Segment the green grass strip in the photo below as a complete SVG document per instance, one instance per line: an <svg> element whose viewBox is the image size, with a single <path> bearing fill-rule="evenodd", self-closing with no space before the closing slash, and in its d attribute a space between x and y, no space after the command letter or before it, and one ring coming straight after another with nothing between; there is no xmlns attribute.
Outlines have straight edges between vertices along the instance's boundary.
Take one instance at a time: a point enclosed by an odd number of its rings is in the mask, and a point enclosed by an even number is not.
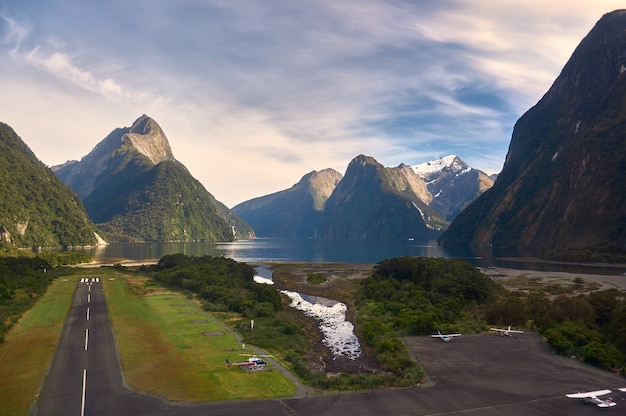
<svg viewBox="0 0 626 416"><path fill-rule="evenodd" d="M120 273L114 280L103 279L109 311L120 350L122 364L127 382L135 390L161 396L174 401L216 401L236 399L271 398L292 396L296 390L294 384L278 371L247 372L235 367L227 368L224 360L238 361L246 358L241 356L241 345L236 338L199 307L180 294L170 293L155 295L139 295Z"/></svg>
<svg viewBox="0 0 626 416"><path fill-rule="evenodd" d="M27 415L34 398L40 387L52 358L71 303L72 296L76 285L76 277L72 276L66 280L59 279L52 282L46 293L30 310L26 312L14 327L8 332L4 343L0 344L0 415Z"/></svg>

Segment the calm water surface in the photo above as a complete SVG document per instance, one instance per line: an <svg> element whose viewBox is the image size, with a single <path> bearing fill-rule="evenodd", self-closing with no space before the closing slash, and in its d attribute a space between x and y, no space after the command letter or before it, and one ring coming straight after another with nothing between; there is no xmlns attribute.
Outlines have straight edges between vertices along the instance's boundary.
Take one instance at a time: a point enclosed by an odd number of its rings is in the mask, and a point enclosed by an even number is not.
<svg viewBox="0 0 626 416"><path fill-rule="evenodd" d="M216 257L221 256L248 263L271 262L334 262L357 263L376 263L384 259L405 255L464 259L479 267L489 267L493 266L523 269L621 275L626 272L626 268L556 264L538 262L527 258L527 253L482 248L468 249L442 247L437 245L436 241L354 241L259 238L232 242L179 242L157 243L153 242L137 243L114 243L110 245L77 250L97 259L108 260L126 259L135 261L156 260L167 254L181 253L192 256L210 255Z"/></svg>
<svg viewBox="0 0 626 416"><path fill-rule="evenodd" d="M259 238L248 240L241 240L233 242L179 242L157 243L153 242L139 243L114 243L109 245L79 250L94 258L141 260L158 259L167 254L182 253L195 256L207 255L228 257L238 261L249 262L349 262L375 263L386 258L406 255L436 257L452 257L434 241L417 242L413 241L351 241Z"/></svg>

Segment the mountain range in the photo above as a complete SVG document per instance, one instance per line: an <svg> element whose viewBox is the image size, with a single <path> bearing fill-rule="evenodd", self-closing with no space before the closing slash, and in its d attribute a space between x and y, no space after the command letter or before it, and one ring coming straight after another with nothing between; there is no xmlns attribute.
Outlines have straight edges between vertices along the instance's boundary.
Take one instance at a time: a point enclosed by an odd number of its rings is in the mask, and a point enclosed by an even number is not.
<svg viewBox="0 0 626 416"><path fill-rule="evenodd" d="M340 239L420 239L438 236L442 245L511 246L529 248L539 253L549 249L614 244L626 247L626 139L626 10L620 10L604 15L581 42L547 93L516 122L502 172L496 179L470 167L454 155L415 166L384 167L371 156L358 155L349 164L344 176L330 168L308 173L291 188L244 202L230 209L218 201L175 159L164 133L155 121L144 114L129 127L115 129L80 161L70 161L51 169L44 166L10 127L0 123L0 186L6 197L0 201L0 245L35 247L90 245L106 240L181 241L226 241L257 236Z"/></svg>
<svg viewBox="0 0 626 416"><path fill-rule="evenodd" d="M238 237L245 238L254 237L254 232L251 227L214 198L188 171L173 155L168 140L158 124L148 116L142 115L129 127L115 129L90 152L79 161L69 161L62 165L51 167L57 176L81 198L90 217L111 239L118 241L230 241Z"/></svg>
<svg viewBox="0 0 626 416"><path fill-rule="evenodd" d="M626 125L626 10L619 10L603 16L576 49L551 87L538 103L526 112L515 124L505 164L493 187L487 191L460 213L440 239L441 244L511 246L530 248L540 253L548 249L594 246L610 243L626 246L626 144L625 138Z"/></svg>
<svg viewBox="0 0 626 416"><path fill-rule="evenodd" d="M450 156L420 165L410 166L403 164L393 168L384 167L371 156L359 155L351 161L344 176L332 169L311 172L289 189L240 203L231 208L253 227L259 237L282 237L348 239L406 239L411 238L428 239L439 235L450 221L439 210L451 218L494 182L485 173L471 168L456 156Z"/></svg>
<svg viewBox="0 0 626 416"><path fill-rule="evenodd" d="M439 169L426 169L422 166L386 168L369 156L359 155L349 164L345 177L332 169L310 172L290 189L244 202L231 210L216 199L175 159L168 141L159 125L149 117L143 114L130 127L116 128L79 161L71 161L49 168L44 166L8 126L3 125L4 167L8 172L33 164L43 172L26 176L6 173L4 188L10 190L21 187L32 178L44 176L50 177L71 202L41 202L34 197L48 194L53 187L46 186L46 193L33 182L27 189L36 189L31 196L26 192L9 192L37 200L37 204L22 202L1 209L6 220L0 226L0 238L15 245L51 246L66 245L90 245L112 241L222 241L259 236L296 238L381 239L431 238L438 235L448 224L447 220L430 206L442 196L460 206L467 203L462 197L473 197L480 184L460 186L473 170L455 156L428 163L439 165ZM39 216L36 206L54 208L56 216L44 213L43 218L52 218L52 223L44 226L54 230L60 230L63 236L30 238L23 230L36 231L35 220L10 222L7 218L21 218L14 209L31 205L34 212L23 218ZM65 228L75 228L78 236L68 237ZM62 214L72 221L68 224L60 221ZM253 229L242 217L250 220L254 225ZM464 186L469 190L464 193L459 190ZM5 206L13 200L5 198ZM73 210L66 208L68 204L75 206Z"/></svg>

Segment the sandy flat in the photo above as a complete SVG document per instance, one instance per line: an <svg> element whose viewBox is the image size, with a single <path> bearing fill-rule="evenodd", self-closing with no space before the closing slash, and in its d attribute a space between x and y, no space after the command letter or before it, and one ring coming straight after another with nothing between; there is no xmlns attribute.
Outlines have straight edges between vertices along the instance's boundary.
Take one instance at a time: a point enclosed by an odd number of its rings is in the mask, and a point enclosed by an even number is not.
<svg viewBox="0 0 626 416"><path fill-rule="evenodd" d="M547 285L551 284L558 285L576 285L575 279L581 279L585 281L586 292L593 290L598 290L617 289L622 291L626 291L626 275L610 275L581 273L563 272L554 272L516 269L497 267L488 267L480 270L485 274L506 286L514 286L522 279L540 284Z"/></svg>

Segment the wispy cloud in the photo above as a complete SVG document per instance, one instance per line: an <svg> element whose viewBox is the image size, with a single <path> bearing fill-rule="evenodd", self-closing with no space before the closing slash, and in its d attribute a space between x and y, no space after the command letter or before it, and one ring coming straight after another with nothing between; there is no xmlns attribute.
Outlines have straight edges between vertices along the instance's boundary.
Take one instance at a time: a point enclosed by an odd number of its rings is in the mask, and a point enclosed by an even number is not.
<svg viewBox="0 0 626 416"><path fill-rule="evenodd" d="M81 88L104 95L105 97L122 96L123 92L122 87L114 80L110 78L98 79L90 72L80 68L73 63L71 57L64 53L58 52L54 52L46 55L40 51L40 47L36 47L24 57L28 62L44 70L58 78L66 80L75 85Z"/></svg>
<svg viewBox="0 0 626 416"><path fill-rule="evenodd" d="M0 112L48 164L81 157L113 129L128 124L145 112L163 126L177 158L219 199L230 205L293 185L307 172L331 167L343 172L352 158L361 153L371 155L384 164L417 163L454 153L475 167L496 173L502 166L515 120L547 91L577 44L603 14L620 7L617 0L559 0L551 2L508 0L493 2L462 0L421 1L407 0L293 0L246 0L168 1L112 0L104 4L74 0L43 0L36 2L6 0L0 15L0 80L19 99L0 95ZM50 118L45 125L29 121L33 115Z"/></svg>
<svg viewBox="0 0 626 416"><path fill-rule="evenodd" d="M0 36L0 44L3 45L8 46L10 50L10 54L16 53L19 48L22 41L27 38L30 32L30 28L25 24L19 22L4 11L0 11L0 29L1 27Z"/></svg>

